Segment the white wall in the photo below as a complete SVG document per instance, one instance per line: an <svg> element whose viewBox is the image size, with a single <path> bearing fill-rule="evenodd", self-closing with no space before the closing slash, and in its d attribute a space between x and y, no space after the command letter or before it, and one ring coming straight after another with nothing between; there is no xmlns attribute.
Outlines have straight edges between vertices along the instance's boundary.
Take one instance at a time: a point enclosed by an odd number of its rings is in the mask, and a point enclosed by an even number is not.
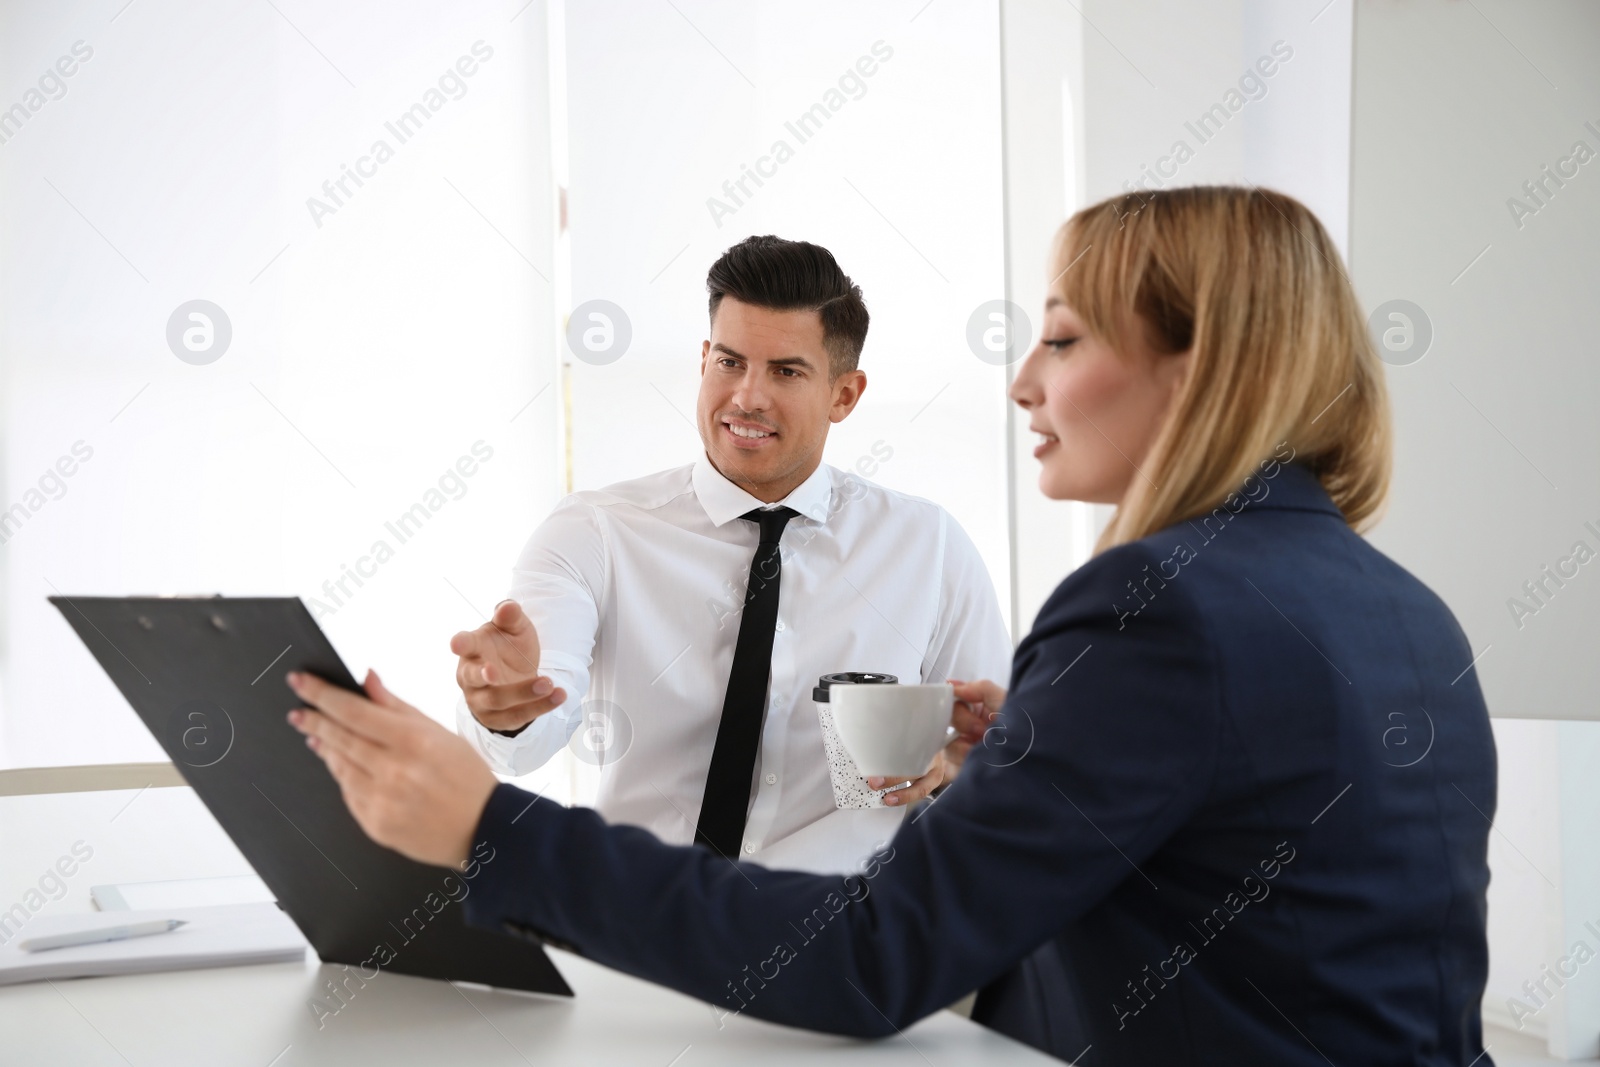
<svg viewBox="0 0 1600 1067"><path fill-rule="evenodd" d="M1021 358L1038 338L1048 284L1055 273L1049 262L1052 237L1061 223L1083 204L1083 21L1070 9L1046 0L1006 0L1001 9L1004 88L1003 120L1006 168L1007 297L1022 315L1011 339L1018 359L1008 367L1008 380L1014 380ZM1031 454L1039 438L1028 429L1028 416L1013 405L1009 407L1013 631L1019 638L1028 632L1043 602L1066 575L1087 559L1111 509L1079 503L1048 500L1038 489L1038 462Z"/></svg>
<svg viewBox="0 0 1600 1067"><path fill-rule="evenodd" d="M1534 605L1521 588L1583 540L1600 553L1600 538L1583 524L1600 525L1600 431L1592 412L1600 390L1600 363L1593 359L1592 290L1600 269L1600 162L1584 165L1537 215L1515 223L1506 202L1581 140L1600 153L1600 106L1600 67L1593 62L1600 10L1586 3L1463 5L1432 1L1362 6L1356 87L1354 281L1368 308L1398 297L1420 304L1433 323L1434 346L1420 361L1389 371L1398 431L1394 505L1373 539L1436 589L1455 609L1481 658L1478 670L1494 715L1591 719L1600 715L1600 662L1592 653L1600 622L1600 565L1583 567L1519 626L1509 605L1514 598Z"/></svg>
<svg viewBox="0 0 1600 1067"><path fill-rule="evenodd" d="M1314 210L1342 248L1347 230L1352 8L1349 0L1268 3L1263 0L1227 0L1181 5L1157 2L1088 2L1080 8L1021 0L1005 3L1008 284L1013 298L1036 323L1042 310L1050 234L1074 209L1124 191L1209 183L1262 184L1298 197ZM1086 559L1111 509L1042 501L1025 419L1012 419L1016 626L1021 633L1062 576ZM1196 133L1197 122L1214 104L1228 108L1228 119ZM1254 67L1265 57L1269 77Z"/></svg>
<svg viewBox="0 0 1600 1067"><path fill-rule="evenodd" d="M82 438L95 455L0 548L6 586L0 762L31 764L157 758L155 746L43 596L49 593L304 593L335 609L323 622L354 668L384 666L395 689L440 715L454 699L447 638L502 596L517 549L566 484L588 487L695 459L699 445L691 424L708 263L745 234L774 231L827 244L864 288L875 320L863 361L871 383L863 406L831 435L828 460L852 468L879 445L869 477L945 504L975 539L1006 602L1005 370L978 360L965 339L972 308L1003 293L995 3L772 9L728 3L575 5L552 52L544 3L203 7L174 0L77 8L11 3L0 15L1 102L8 105L80 38L94 55L0 147L0 271L4 271L4 505L24 500L41 473ZM363 585L327 594L405 512L480 438L496 458ZM635 341L622 361L595 367L557 350L560 312L598 295L625 306ZM199 296L221 305L234 331L228 352L206 367L180 362L163 337L174 307ZM386 128L480 39L495 52L406 144ZM793 142L795 157L720 226L706 204L781 137ZM384 138L395 154L339 203L321 190ZM837 89L846 97L824 129L802 145L783 125ZM569 181L567 234L556 229L554 170ZM555 141L547 100L566 96ZM337 208L313 220L306 201L316 195ZM862 78L856 64L879 46L874 74Z"/></svg>
<svg viewBox="0 0 1600 1067"><path fill-rule="evenodd" d="M771 233L827 246L863 291L873 320L861 363L869 384L859 409L830 432L826 461L850 469L880 441L893 457L868 470L870 480L937 501L953 513L980 548L1004 604L1008 597L1003 368L981 362L966 346L966 319L981 302L1003 295L997 6L993 3L863 5L841 1L782 8L720 0L645 5L610 0L566 5L572 306L600 297L621 306L632 322L633 344L618 361L601 365L572 362L574 485L582 489L693 461L703 453L693 423L701 341L707 336L705 273L724 249L749 235ZM802 143L786 125L825 97L876 45L882 55L821 130ZM722 190L780 142L794 154L737 204ZM735 208L716 218L707 203L713 197ZM620 432L637 447L614 447Z"/></svg>
<svg viewBox="0 0 1600 1067"><path fill-rule="evenodd" d="M0 109L21 102L27 116L0 145L0 335L4 385L2 507L23 504L25 519L0 546L4 583L0 764L44 765L159 758L160 751L45 596L178 592L316 595L336 610L323 623L354 669L382 667L394 689L443 717L451 711L454 661L446 641L504 593L511 558L557 492L556 388L509 421L555 374L550 268L554 205L549 176L543 3L514 20L496 3L212 6L169 0L132 4L7 3L0 11ZM214 363L191 366L169 351L165 333L173 309L196 297L217 303L232 323L232 343ZM478 440L495 452L469 479L449 484L425 530L403 545L383 525L418 503ZM480 40L493 54L442 91L424 127L404 143L384 126L426 95ZM87 52L60 95L28 112L30 87L79 41ZM43 474L80 439L93 455L35 510L28 503ZM347 164L373 172L327 215L313 216L307 202ZM386 539L395 555L336 601L320 590ZM381 165L359 163L383 139L394 157Z"/></svg>
<svg viewBox="0 0 1600 1067"><path fill-rule="evenodd" d="M1433 325L1433 345L1419 361L1388 368L1397 436L1393 505L1372 540L1438 591L1459 617L1471 641L1491 713L1503 717L1572 718L1600 716L1600 669L1593 651L1600 626L1600 569L1586 564L1518 626L1508 602L1581 539L1600 551L1600 537L1583 525L1600 517L1600 431L1592 415L1600 390L1600 367L1593 358L1592 292L1600 270L1600 163L1588 162L1519 226L1506 203L1581 140L1600 152L1600 83L1593 47L1600 38L1600 8L1572 0L1541 5L1423 0L1401 4L1363 0L1357 12L1351 234L1352 279L1367 309L1399 297L1419 305ZM1500 806L1491 843L1489 1017L1510 1019L1507 1001L1584 939L1598 952L1600 941L1582 925L1600 918L1600 877L1594 869L1593 829L1600 795L1594 772L1600 728L1591 723L1500 723L1495 730L1500 750ZM1591 963L1527 1027L1548 1032L1551 1052L1574 1057L1600 1054L1600 974Z"/></svg>

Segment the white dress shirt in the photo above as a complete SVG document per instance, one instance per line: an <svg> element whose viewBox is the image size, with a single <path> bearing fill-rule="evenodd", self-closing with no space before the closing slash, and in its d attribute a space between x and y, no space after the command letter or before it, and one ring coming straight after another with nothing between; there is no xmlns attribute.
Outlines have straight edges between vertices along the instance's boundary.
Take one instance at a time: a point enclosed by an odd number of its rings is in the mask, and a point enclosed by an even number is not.
<svg viewBox="0 0 1600 1067"><path fill-rule="evenodd" d="M739 517L763 504L702 460L694 464L566 497L532 535L514 569L511 593L534 623L541 643L540 670L568 693L565 703L511 738L487 730L459 703L460 732L503 774L528 774L570 743L580 727L604 731L612 754L602 761L595 808L609 821L640 825L670 843L692 843L720 720L759 528ZM936 504L880 487L824 463L782 502L797 512L782 534L780 592L767 705L743 846L743 856L769 866L823 872L848 872L897 830L904 808L837 810L812 691L821 674L845 671L884 672L906 682L1008 678L1012 649L988 574L972 542L952 517Z"/></svg>

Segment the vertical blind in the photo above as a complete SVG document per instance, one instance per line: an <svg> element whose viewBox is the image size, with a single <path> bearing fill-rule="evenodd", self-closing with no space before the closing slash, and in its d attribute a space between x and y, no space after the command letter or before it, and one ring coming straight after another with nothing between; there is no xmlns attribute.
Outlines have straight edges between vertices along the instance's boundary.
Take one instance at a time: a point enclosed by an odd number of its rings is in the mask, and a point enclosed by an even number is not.
<svg viewBox="0 0 1600 1067"><path fill-rule="evenodd" d="M543 4L425 3L198 5L174 0L70 7L38 1L0 7L5 119L0 124L4 483L1 763L13 766L160 759L161 753L45 596L208 593L305 596L353 669L379 666L394 689L440 717L450 717L455 689L448 640L504 595L511 558L560 490L552 253L556 215L550 164L546 16Z"/></svg>
<svg viewBox="0 0 1600 1067"><path fill-rule="evenodd" d="M769 232L826 245L863 289L874 320L862 364L871 382L859 410L830 432L827 461L948 507L978 544L1004 604L1007 594L1005 367L973 349L969 322L1004 291L997 5L821 5L800 16L729 2L662 4L270 4L223 10L146 0L91 13L22 2L0 11L0 59L25 117L0 122L4 484L0 766L160 759L160 753L45 596L210 593L304 596L353 669L377 666L397 693L446 720L456 699L449 635L478 624L502 594L519 546L566 487L589 488L694 460L701 452L693 421L700 341L707 335L704 275L714 257L746 235Z"/></svg>

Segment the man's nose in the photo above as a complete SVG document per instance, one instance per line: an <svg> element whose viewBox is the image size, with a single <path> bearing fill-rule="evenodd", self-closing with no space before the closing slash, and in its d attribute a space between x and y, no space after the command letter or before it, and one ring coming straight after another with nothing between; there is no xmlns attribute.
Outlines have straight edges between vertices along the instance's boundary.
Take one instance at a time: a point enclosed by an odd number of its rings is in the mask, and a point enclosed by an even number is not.
<svg viewBox="0 0 1600 1067"><path fill-rule="evenodd" d="M745 411L761 411L768 407L770 398L763 377L757 372L747 371L740 379L730 399L734 406Z"/></svg>

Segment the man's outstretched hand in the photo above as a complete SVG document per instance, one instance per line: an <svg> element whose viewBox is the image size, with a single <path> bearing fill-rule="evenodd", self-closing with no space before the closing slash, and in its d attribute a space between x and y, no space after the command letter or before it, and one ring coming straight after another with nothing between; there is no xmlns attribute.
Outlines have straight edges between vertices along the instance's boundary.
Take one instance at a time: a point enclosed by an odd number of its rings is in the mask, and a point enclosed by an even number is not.
<svg viewBox="0 0 1600 1067"><path fill-rule="evenodd" d="M487 729L508 733L520 731L532 721L563 703L567 694L537 672L541 647L534 626L515 599L499 603L489 621L475 630L459 632L451 639L450 650L458 655L457 682L475 719Z"/></svg>
<svg viewBox="0 0 1600 1067"><path fill-rule="evenodd" d="M360 826L373 840L421 863L458 867L469 858L474 832L498 779L469 743L389 692L375 673L369 671L364 682L366 697L339 688L309 674L289 673L289 687L310 706L289 711L288 721L307 737L307 745L322 758L342 790L345 802Z"/></svg>

